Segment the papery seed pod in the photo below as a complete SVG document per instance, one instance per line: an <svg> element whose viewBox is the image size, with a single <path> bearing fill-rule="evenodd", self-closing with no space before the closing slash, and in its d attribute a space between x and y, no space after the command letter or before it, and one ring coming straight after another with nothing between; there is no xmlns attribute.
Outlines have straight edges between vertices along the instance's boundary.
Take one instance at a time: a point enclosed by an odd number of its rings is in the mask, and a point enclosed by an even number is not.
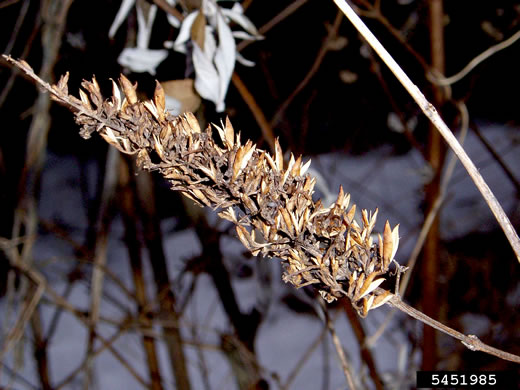
<svg viewBox="0 0 520 390"><path fill-rule="evenodd" d="M370 237L371 235L376 222L379 209L377 207L372 215L372 213L370 213L369 222L368 226L366 227L368 236L369 235Z"/></svg>
<svg viewBox="0 0 520 390"><path fill-rule="evenodd" d="M185 196L191 200L197 205L203 207L203 204L191 194L187 191L180 190L181 193Z"/></svg>
<svg viewBox="0 0 520 390"><path fill-rule="evenodd" d="M89 99L92 104L98 109L102 108L103 102L103 97L100 90L99 86L95 78L94 76L90 82L84 80L81 84L84 89L89 92Z"/></svg>
<svg viewBox="0 0 520 390"><path fill-rule="evenodd" d="M236 225L236 231L239 238L245 247L252 250L253 248L252 242L249 231L247 229L240 225Z"/></svg>
<svg viewBox="0 0 520 390"><path fill-rule="evenodd" d="M111 80L112 84L112 101L114 105L117 110L120 110L122 106L122 99L120 90L114 80Z"/></svg>
<svg viewBox="0 0 520 390"><path fill-rule="evenodd" d="M90 103L90 99L89 99L87 94L82 90L80 88L79 92L81 100L84 106L87 110L92 110L92 107Z"/></svg>
<svg viewBox="0 0 520 390"><path fill-rule="evenodd" d="M374 273L368 274L368 276L366 272L361 274L364 277L359 279L363 279L363 281L360 285L359 283L356 289L356 293L353 298L356 301L362 298L366 295L368 294L368 290L374 279L377 275Z"/></svg>
<svg viewBox="0 0 520 390"><path fill-rule="evenodd" d="M361 213L362 219L363 227L365 227L369 225L368 211L366 209L362 209Z"/></svg>
<svg viewBox="0 0 520 390"><path fill-rule="evenodd" d="M159 120L159 116L157 110L157 109L152 101L146 101L148 102L144 102L143 104L148 110L155 118L155 119Z"/></svg>
<svg viewBox="0 0 520 390"><path fill-rule="evenodd" d="M68 88L69 72L66 72L65 75L62 75L59 80L57 85L51 87L55 87L58 89L59 93L60 94L64 95L68 95Z"/></svg>
<svg viewBox="0 0 520 390"><path fill-rule="evenodd" d="M226 122L224 130L225 138L226 143L229 150L231 150L234 146L234 138L235 136L233 127L228 117L226 117Z"/></svg>
<svg viewBox="0 0 520 390"><path fill-rule="evenodd" d="M162 142L166 144L169 149L170 147L169 142L170 140L173 136L171 125L169 123L161 127L161 130L159 136Z"/></svg>
<svg viewBox="0 0 520 390"><path fill-rule="evenodd" d="M290 212L288 213L290 217L293 230L294 230L295 236L298 236L300 232L299 225L298 221L293 212Z"/></svg>
<svg viewBox="0 0 520 390"><path fill-rule="evenodd" d="M278 138L275 141L275 156L274 160L278 171L281 172L283 171L284 163L283 158L283 154Z"/></svg>
<svg viewBox="0 0 520 390"><path fill-rule="evenodd" d="M126 96L126 98L130 104L134 104L138 102L136 91L137 85L132 85L132 83L125 76L121 74L120 77L120 83L122 87L124 95Z"/></svg>
<svg viewBox="0 0 520 390"><path fill-rule="evenodd" d="M284 208L281 208L280 211L284 222L286 227L286 232L293 238L295 234L294 227L292 223L292 221L288 211Z"/></svg>
<svg viewBox="0 0 520 390"><path fill-rule="evenodd" d="M156 135L153 135L154 143L154 147L157 154L161 160L165 158L165 152L163 147L160 141Z"/></svg>
<svg viewBox="0 0 520 390"><path fill-rule="evenodd" d="M190 129L194 133L201 133L201 129L198 121L194 115L194 114L190 112L186 112L181 116L183 123L185 127Z"/></svg>
<svg viewBox="0 0 520 390"><path fill-rule="evenodd" d="M355 284L355 288L353 297L353 301L357 301L359 298L360 292L364 284L366 277L366 275L361 271L359 275Z"/></svg>
<svg viewBox="0 0 520 390"><path fill-rule="evenodd" d="M363 309L362 316L365 317L368 313L368 312L371 308L374 301L374 296L370 296L369 298L365 298L363 301Z"/></svg>
<svg viewBox="0 0 520 390"><path fill-rule="evenodd" d="M290 172L292 176L300 176L301 174L301 170L302 158L300 155L296 160L296 161L292 167Z"/></svg>
<svg viewBox="0 0 520 390"><path fill-rule="evenodd" d="M154 102L157 109L158 118L160 122L164 121L165 117L165 95L164 90L161 84L156 80L156 86L154 92Z"/></svg>
<svg viewBox="0 0 520 390"><path fill-rule="evenodd" d="M346 221L348 225L352 224L356 221L354 219L356 210L356 206L354 203L348 212L345 216L344 220Z"/></svg>
<svg viewBox="0 0 520 390"><path fill-rule="evenodd" d="M266 160L268 163L270 167L275 173L279 172L279 170L276 163L275 163L273 159L268 152L265 152L265 156Z"/></svg>
<svg viewBox="0 0 520 390"><path fill-rule="evenodd" d="M385 280L384 278L376 279L378 280L371 281L369 276L365 282L362 288L360 293L359 298L363 298L365 296L369 294L381 285ZM377 275L374 271L370 276L375 275L373 276Z"/></svg>
<svg viewBox="0 0 520 390"><path fill-rule="evenodd" d="M385 268L386 269L390 263L393 250L393 246L392 233L389 222L387 220L386 222L383 233L383 257L382 255L384 269Z"/></svg>
<svg viewBox="0 0 520 390"><path fill-rule="evenodd" d="M241 197L241 199L243 203L252 215L258 213L258 209L255 203L251 198L244 194L242 194Z"/></svg>
<svg viewBox="0 0 520 390"><path fill-rule="evenodd" d="M399 244L399 224L398 224L393 228L392 233L392 253L390 257L390 261L392 261L394 258L398 248Z"/></svg>
<svg viewBox="0 0 520 390"><path fill-rule="evenodd" d="M282 176L282 178L280 182L280 186L283 186L287 180L287 179L291 173L292 166L293 166L295 161L293 156L291 152L291 155L288 167L287 168L284 172Z"/></svg>
<svg viewBox="0 0 520 390"><path fill-rule="evenodd" d="M375 309L385 304L389 301L394 297L394 294L393 294L388 291L384 291L379 295L376 296L372 305L371 309Z"/></svg>
<svg viewBox="0 0 520 390"><path fill-rule="evenodd" d="M211 206L211 204L208 200L207 198L202 191L196 188L190 190L192 195L198 200L201 201L198 203L201 203L206 206Z"/></svg>
<svg viewBox="0 0 520 390"><path fill-rule="evenodd" d="M349 297L353 297L358 281L358 278L359 276L356 270L354 270L351 275L349 279L347 294Z"/></svg>

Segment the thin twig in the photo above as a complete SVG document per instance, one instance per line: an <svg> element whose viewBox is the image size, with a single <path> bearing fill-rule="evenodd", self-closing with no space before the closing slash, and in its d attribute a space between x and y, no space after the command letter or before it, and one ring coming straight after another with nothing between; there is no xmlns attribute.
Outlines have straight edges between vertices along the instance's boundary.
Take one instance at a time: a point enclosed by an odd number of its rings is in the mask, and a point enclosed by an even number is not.
<svg viewBox="0 0 520 390"><path fill-rule="evenodd" d="M14 4L15 4L21 0L5 0L1 3L0 4L0 9L5 8Z"/></svg>
<svg viewBox="0 0 520 390"><path fill-rule="evenodd" d="M309 0L296 0L291 3L284 9L274 17L268 22L259 28L258 31L262 36L282 21L292 14ZM248 40L244 40L237 45L237 51L241 51L255 41Z"/></svg>
<svg viewBox="0 0 520 390"><path fill-rule="evenodd" d="M41 14L39 10L34 20L34 26L30 35L25 41L23 50L20 56L21 59L25 59L28 55L28 54L37 35L40 30L41 22ZM0 107L2 107L6 100L14 84L15 79L20 73L17 69L13 69L0 94Z"/></svg>
<svg viewBox="0 0 520 390"><path fill-rule="evenodd" d="M90 311L90 320L89 331L86 354L89 356L93 353L96 332L96 328L99 317L104 278L104 273L103 269L106 265L108 241L108 234L111 220L110 215L110 205L116 193L119 159L117 150L109 149L106 165L106 174L103 187L102 199L97 222L97 234L95 247L94 264L92 272L92 277ZM89 361L87 365L87 372L85 376L84 389L88 389L91 376L91 365Z"/></svg>
<svg viewBox="0 0 520 390"><path fill-rule="evenodd" d="M280 106L274 115L270 123L271 126L277 125L284 113L295 98L301 92L314 76L317 72L325 56L330 49L329 43L337 36L341 22L343 18L340 11L338 11L325 39L324 39L322 44L310 69L302 80L293 91Z"/></svg>
<svg viewBox="0 0 520 390"><path fill-rule="evenodd" d="M334 325L329 316L326 309L324 309L327 327L331 335L332 339L334 345L344 373L346 379L350 390L356 390L357 388L354 381L352 372L348 362L342 345L339 338L336 333ZM322 300L319 301L322 302Z"/></svg>
<svg viewBox="0 0 520 390"><path fill-rule="evenodd" d="M253 1L254 0L244 0L241 5L245 12L246 9L247 10Z"/></svg>
<svg viewBox="0 0 520 390"><path fill-rule="evenodd" d="M452 155L448 163L444 174L441 180L440 191L429 212L425 219L415 245L409 258L406 264L408 268L402 280L401 286L399 288L399 295L404 296L416 263L432 224L438 214L446 196L449 182L453 174L457 160L455 155ZM460 143L463 144L468 131L469 119L469 115L466 106L462 103L457 104L461 114L461 131L459 137Z"/></svg>
<svg viewBox="0 0 520 390"><path fill-rule="evenodd" d="M61 228L55 224L42 219L40 219L39 223L41 227L62 239L67 243L71 245L77 255L76 256L76 260L81 264L86 264L93 265L93 259L91 259L91 254L85 246L77 242L65 229ZM102 269L105 275L113 281L131 302L132 301L137 300L135 294L128 288L120 277L108 267L106 265L98 264L97 266Z"/></svg>
<svg viewBox="0 0 520 390"><path fill-rule="evenodd" d="M120 327L118 331L113 334L110 338L104 341L100 347L93 351L92 356L95 357L107 349L110 349L113 345L125 332L130 326L132 322L126 321ZM88 359L86 357L79 365L79 366L70 373L60 383L55 386L55 390L59 390L67 385L83 370L84 370L88 363Z"/></svg>
<svg viewBox="0 0 520 390"><path fill-rule="evenodd" d="M24 0L20 9L20 11L12 32L10 39L5 49L4 50L5 53L11 53L12 50L16 41L20 28L24 20L28 10L30 4L29 0Z"/></svg>
<svg viewBox="0 0 520 390"><path fill-rule="evenodd" d="M48 344L53 337L58 327L61 316L64 310L61 306L57 306L50 322L47 332L45 336L44 341ZM75 279L69 278L66 286L62 296L67 299L73 290ZM77 272L77 269L74 271L72 272Z"/></svg>
<svg viewBox="0 0 520 390"><path fill-rule="evenodd" d="M263 136L265 140L268 144L271 151L274 151L275 139L272 127L268 120L253 96L236 72L233 72L232 76L232 80L233 84L238 91L252 113L261 130Z"/></svg>
<svg viewBox="0 0 520 390"><path fill-rule="evenodd" d="M32 257L30 256L35 240L37 221L35 206L33 199L27 199L27 214L24 219L21 215L21 213L17 213L13 226L13 236L17 236L23 224L28 235L22 242L24 243L20 254L15 245L9 245L9 240L0 240L0 246L3 250L11 264L22 264L29 268L32 268ZM20 340L25 330L25 326L32 316L44 293L43 278L37 278L32 280L33 284L37 287L29 286L21 291L25 291L25 297L22 308L17 320L8 334L0 352L0 360L2 360L10 349ZM21 285L25 286L25 282Z"/></svg>
<svg viewBox="0 0 520 390"><path fill-rule="evenodd" d="M29 288L28 294L24 302L24 304L20 314L16 322L7 336L1 351L0 352L0 361L4 359L7 353L21 338L25 329L25 326L33 314L44 292L44 288L40 282L37 286L35 291Z"/></svg>
<svg viewBox="0 0 520 390"><path fill-rule="evenodd" d="M42 322L40 316L40 312L37 307L31 318L31 327L34 339L33 342L33 350L34 358L37 368L42 390L52 390L52 388L49 370L49 365L47 347L48 344L44 338Z"/></svg>
<svg viewBox="0 0 520 390"><path fill-rule="evenodd" d="M380 7L374 6L365 0L358 0L362 2L369 10L364 12L358 9L360 14L363 12L364 16L375 19L383 25L390 33L417 61L425 71L430 71L430 64L427 63L423 56L418 53L403 36L403 34L391 24L389 20L382 13Z"/></svg>
<svg viewBox="0 0 520 390"><path fill-rule="evenodd" d="M203 384L205 390L211 390L211 386L209 378L209 372L203 349L198 345L196 345L195 348L197 356L198 361L198 365L200 372L200 374ZM196 326L190 328L190 332L191 336L196 343L198 339L198 330ZM194 310L195 313L198 310ZM196 308L196 305L193 306Z"/></svg>
<svg viewBox="0 0 520 390"><path fill-rule="evenodd" d="M163 327L163 333L166 346L167 345L172 371L174 374L177 389L182 390L189 390L191 386L187 368L186 359L183 348L182 336L179 326L179 314L176 307L176 297L170 285L170 278L163 246L162 235L156 209L154 187L151 174L141 174L136 177L136 191L138 202L137 206L141 213L140 217L142 221L145 244L148 251L155 284L156 291L155 298L159 303L161 311L175 325L170 328Z"/></svg>
<svg viewBox="0 0 520 390"><path fill-rule="evenodd" d="M493 156L497 163L502 169L505 175L507 176L511 183L515 188L517 193L517 197L520 197L520 183L511 170L500 155L487 140L483 135L478 126L473 120L471 124L471 129L475 134L489 153Z"/></svg>
<svg viewBox="0 0 520 390"><path fill-rule="evenodd" d="M83 324L88 327L89 325L89 319L84 314L84 313L77 309L56 292L47 282L44 276L38 271L31 266L20 261L10 258L10 265L25 275L34 283L42 288L47 295L49 295L55 305L62 307L77 318ZM137 381L147 388L148 386L138 373L131 367L129 363L124 360L120 353L115 350L106 339L99 334L94 335L101 341L102 345L106 346L112 353ZM0 248L4 249L10 247L10 240L0 239ZM95 352L91 357L96 356Z"/></svg>
<svg viewBox="0 0 520 390"><path fill-rule="evenodd" d="M465 335L431 318L419 311L403 302L398 295L393 295L392 299L389 302L390 305L410 316L450 336L459 340L469 349L473 351L481 351L512 362L520 364L520 356L509 353L490 346L484 343L475 335Z"/></svg>
<svg viewBox="0 0 520 390"><path fill-rule="evenodd" d="M491 190L484 180L472 161L453 135L451 131L442 119L435 108L425 97L419 89L410 79L402 69L352 9L345 0L333 0L356 28L378 54L413 98L424 113L444 138L460 160L484 198L504 232L514 251L520 263L520 239L510 221Z"/></svg>
<svg viewBox="0 0 520 390"><path fill-rule="evenodd" d="M327 325L325 324L321 331L313 342L309 345L305 351L301 356L293 368L289 373L285 382L279 390L288 390L299 372L310 357L314 351L322 342L324 338L327 333L328 329Z"/></svg>
<svg viewBox="0 0 520 390"><path fill-rule="evenodd" d="M38 285L42 285L46 292L52 299L54 304L63 308L74 315L80 320L84 320L85 317L83 313L72 305L53 289L48 284L46 280L42 274L29 265L9 258L11 266L27 276L32 282ZM0 239L0 248L4 249L4 248L10 244L5 243L11 240Z"/></svg>
<svg viewBox="0 0 520 390"><path fill-rule="evenodd" d="M507 48L520 39L520 30L519 30L509 38L501 42L490 47L471 60L464 68L452 76L448 77L433 73L428 73L427 76L430 81L435 84L441 86L446 86L451 85L461 80L477 66L484 61L495 54Z"/></svg>
<svg viewBox="0 0 520 390"><path fill-rule="evenodd" d="M27 388L35 390L40 390L40 387L37 386L31 383L28 379L24 378L21 374L19 374L17 369L14 369L7 365L5 361L0 360L0 367L5 370L6 370L12 381L15 380L20 382L24 384L26 386L23 388ZM10 387L5 387L6 390Z"/></svg>
<svg viewBox="0 0 520 390"><path fill-rule="evenodd" d="M135 184L133 181L134 171L126 158L121 155L119 157L120 161L119 188L118 193L121 205L120 207L123 215L123 222L125 226L125 239L128 252L128 256L134 282L137 308L138 310L138 319L143 329L152 329L152 324L146 313L149 305L146 290L146 282L143 273L143 264L141 247L141 243L138 236L138 231L137 227L139 219L135 209L137 198L135 192ZM159 362L156 351L155 342L154 338L147 336L143 331L142 338L143 348L145 352L151 384L150 390L162 390L162 380L159 368Z"/></svg>
<svg viewBox="0 0 520 390"><path fill-rule="evenodd" d="M377 390L383 390L384 388L383 382L377 370L376 364L370 349L366 342L367 339L365 331L359 317L348 300L342 298L341 303L349 321L356 338L360 347L360 354L361 360L365 363L369 370L370 376Z"/></svg>
<svg viewBox="0 0 520 390"><path fill-rule="evenodd" d="M452 155L447 165L447 167L441 180L440 191L433 205L425 218L413 249L408 259L405 263L407 267L407 271L402 278L400 286L398 285L400 297L404 296L414 270L417 260L422 249L428 233L434 220L438 214L443 203L446 197L448 185L453 174L457 160L455 155ZM462 103L458 103L458 107L461 115L461 129L459 137L459 142L463 144L467 133L469 122L469 116L466 105ZM374 345L378 338L382 336L387 326L389 326L391 318L395 315L395 310L391 310L387 315L383 323L373 335L368 338L367 345Z"/></svg>
<svg viewBox="0 0 520 390"><path fill-rule="evenodd" d="M181 22L184 18L183 14L176 9L176 8L172 6L164 0L153 0L154 3L160 8L167 13L173 16L179 20Z"/></svg>

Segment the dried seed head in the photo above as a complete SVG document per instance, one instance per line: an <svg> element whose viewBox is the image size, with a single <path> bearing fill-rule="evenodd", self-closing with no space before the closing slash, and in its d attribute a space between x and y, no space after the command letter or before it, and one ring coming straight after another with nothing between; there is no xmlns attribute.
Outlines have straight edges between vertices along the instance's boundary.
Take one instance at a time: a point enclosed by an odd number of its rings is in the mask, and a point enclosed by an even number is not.
<svg viewBox="0 0 520 390"><path fill-rule="evenodd" d="M306 174L310 161L302 165L301 157L291 156L285 170L282 147L276 139L274 156L259 149L250 141L242 145L228 118L221 126L215 126L222 142L222 148L213 140L210 128L202 131L194 115L190 113L174 118L165 113L164 90L157 84L152 102L138 102L136 87L122 74L119 82L126 99L122 98L120 90L113 82L112 98L104 101L96 80L81 83L85 91L80 90L80 100L68 95L67 76L63 77L56 86L51 86L38 78L27 64L9 59L51 93L54 99L73 108L83 137L87 138L94 132L99 132L104 139L123 153L132 154L137 153L137 165L142 169L157 170L170 182L173 190L178 190L198 204L222 210L218 215L234 224L240 241L255 255L281 258L285 268L283 280L297 287L314 284L327 301L346 295L361 316L391 300L393 295L380 287L393 260L399 243L398 226L391 228L388 222L375 244L372 238L378 211L371 213L363 209L360 224L355 219L356 208L353 204L347 212L350 196L340 187L336 203L325 209L320 201L312 201L315 179ZM151 153L157 155L159 161L151 161Z"/></svg>

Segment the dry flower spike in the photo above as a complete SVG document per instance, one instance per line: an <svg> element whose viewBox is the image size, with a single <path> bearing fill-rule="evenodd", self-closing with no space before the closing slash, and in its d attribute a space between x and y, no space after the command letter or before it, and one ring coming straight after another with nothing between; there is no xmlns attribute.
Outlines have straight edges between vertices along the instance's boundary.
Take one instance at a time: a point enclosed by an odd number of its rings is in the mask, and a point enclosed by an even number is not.
<svg viewBox="0 0 520 390"><path fill-rule="evenodd" d="M123 153L135 155L138 167L150 171L158 171L171 183L172 189L178 190L201 206L207 206L219 211L219 216L235 224L238 237L252 254L282 259L285 269L283 280L297 287L313 285L328 302L346 295L361 316L391 300L394 294L379 287L385 280L399 244L398 226L392 228L387 221L383 232L374 243L372 232L376 222L377 210L373 213L363 210L360 223L354 219L355 205L349 206L350 196L340 188L336 202L328 207L312 200L315 179L306 173L310 163L303 163L301 157L291 156L286 167L282 150L277 140L274 156L258 148L249 140L244 145L228 119L219 126L215 126L222 144L216 143L210 127L203 131L192 113L174 117L165 110L164 91L158 82L152 101L138 101L135 85L122 75L119 80L120 88L114 81L112 95L108 100L104 98L95 79L83 82L79 100L68 94L67 86L68 74L62 77L57 85L49 85L38 77L27 63L4 57L50 92L52 98L74 111L76 122L81 126L80 135L88 139L96 131L110 144Z"/></svg>

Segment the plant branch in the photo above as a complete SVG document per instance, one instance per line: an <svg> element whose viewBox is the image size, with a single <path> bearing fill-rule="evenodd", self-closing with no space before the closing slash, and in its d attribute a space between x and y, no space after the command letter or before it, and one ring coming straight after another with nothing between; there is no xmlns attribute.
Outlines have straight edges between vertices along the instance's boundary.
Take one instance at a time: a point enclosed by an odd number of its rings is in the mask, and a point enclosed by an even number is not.
<svg viewBox="0 0 520 390"><path fill-rule="evenodd" d="M384 384L377 370L376 364L369 347L367 344L367 339L365 331L359 318L356 314L351 305L346 299L342 299L341 303L360 347L360 354L361 360L365 363L368 368L370 375L375 386L376 390L384 390Z"/></svg>
<svg viewBox="0 0 520 390"><path fill-rule="evenodd" d="M146 335L146 330L153 329L151 319L147 316L149 309L149 304L146 292L146 283L143 272L142 248L138 235L137 221L139 220L135 207L137 203L135 192L134 171L127 158L119 155L120 162L119 167L118 197L121 204L122 217L125 228L125 239L128 252L128 256L134 282L137 308L138 310L138 319L143 330L142 338L143 348L145 352L149 375L151 381L150 390L163 390L162 379L160 375L159 364L159 360L157 356L154 338Z"/></svg>
<svg viewBox="0 0 520 390"><path fill-rule="evenodd" d="M84 312L77 309L66 300L51 287L43 275L31 265L24 262L20 261L20 256L16 256L16 249L11 240L0 238L0 248L7 254L11 266L23 274L37 286L37 294L42 289L51 299L53 304L66 310L78 319L87 329L90 325L89 319ZM129 372L138 382L147 387L148 385L112 345L100 333L95 335L101 342L104 348L108 348L114 356ZM86 357L82 368L86 367L89 359ZM92 358L97 355L95 350L89 358Z"/></svg>
<svg viewBox="0 0 520 390"><path fill-rule="evenodd" d="M510 221L491 190L472 161L462 147L458 142L451 131L442 119L433 105L427 100L423 94L386 50L372 33L352 9L345 0L333 0L336 4L343 12L352 23L358 31L378 54L413 98L424 113L444 138L450 147L460 160L484 198L504 232L513 249L518 260L520 263L520 239Z"/></svg>
<svg viewBox="0 0 520 390"><path fill-rule="evenodd" d="M105 277L103 269L106 267L108 244L108 233L110 228L112 216L112 204L116 193L118 172L119 168L119 157L116 150L109 148L106 166L106 174L104 180L102 192L102 199L96 224L97 230L94 253L94 261L91 279L89 329L86 352L87 356L87 372L84 379L84 389L87 390L90 386L90 382L92 375L92 361L90 358L94 350L95 337L97 333L96 329L100 314L102 297L103 286Z"/></svg>
<svg viewBox="0 0 520 390"><path fill-rule="evenodd" d="M418 320L448 335L461 341L464 346L473 351L481 351L508 361L520 364L520 356L515 355L490 346L484 343L475 335L465 335L431 318L419 311L403 302L399 296L393 295L392 299L389 301L389 305Z"/></svg>
<svg viewBox="0 0 520 390"><path fill-rule="evenodd" d="M481 63L493 55L507 48L520 39L520 30L519 30L509 38L490 47L475 57L462 69L451 77L445 77L441 74L435 73L435 72L427 74L428 79L433 83L440 86L446 86L454 84L462 79Z"/></svg>
<svg viewBox="0 0 520 390"><path fill-rule="evenodd" d="M268 144L271 151L274 152L275 144L275 139L272 127L268 120L253 96L236 72L233 72L231 81L232 80L233 84L251 111L255 119L261 130L263 136L265 140Z"/></svg>
<svg viewBox="0 0 520 390"><path fill-rule="evenodd" d="M478 126L473 120L471 124L471 129L489 153L490 153L497 163L502 169L504 173L508 178L516 190L516 194L520 199L520 182L515 176L511 170L507 165L504 160L501 156L493 147L490 143L483 135Z"/></svg>
<svg viewBox="0 0 520 390"><path fill-rule="evenodd" d="M325 324L322 330L316 338L307 348L288 375L286 380L280 390L288 390L299 372L315 350L319 345L319 344L323 342L328 330L327 324ZM325 342L329 342L326 340L325 338Z"/></svg>
<svg viewBox="0 0 520 390"><path fill-rule="evenodd" d="M299 93L301 92L314 76L317 72L327 53L330 49L329 43L335 38L337 37L340 25L343 18L339 10L332 25L329 29L328 33L321 46L311 67L305 76L289 96L285 100L278 109L270 122L271 126L277 125L286 110Z"/></svg>
<svg viewBox="0 0 520 390"><path fill-rule="evenodd" d="M334 325L325 307L324 306L323 311L325 314L325 319L327 327L331 335L333 343L337 353L339 359L347 382L350 390L357 390L357 387L354 381L352 370L348 362L346 357L345 352L339 338L336 333ZM324 305L323 299L319 301L323 303L323 307Z"/></svg>
<svg viewBox="0 0 520 390"><path fill-rule="evenodd" d="M296 0L291 2L288 6L279 13L268 22L259 28L258 31L262 35L266 33L282 21L292 14L309 0ZM241 51L255 41L248 40L244 40L237 44L237 51Z"/></svg>
<svg viewBox="0 0 520 390"><path fill-rule="evenodd" d="M191 385L188 373L186 358L183 347L182 336L179 325L180 316L177 311L175 294L170 285L170 279L166 256L163 245L161 229L156 210L155 196L152 178L150 174L136 176L137 197L143 228L145 245L148 251L156 289L156 299L159 303L161 312L173 323L173 327L163 327L163 336L168 349L172 371L175 377L176 388L180 390L189 390Z"/></svg>

